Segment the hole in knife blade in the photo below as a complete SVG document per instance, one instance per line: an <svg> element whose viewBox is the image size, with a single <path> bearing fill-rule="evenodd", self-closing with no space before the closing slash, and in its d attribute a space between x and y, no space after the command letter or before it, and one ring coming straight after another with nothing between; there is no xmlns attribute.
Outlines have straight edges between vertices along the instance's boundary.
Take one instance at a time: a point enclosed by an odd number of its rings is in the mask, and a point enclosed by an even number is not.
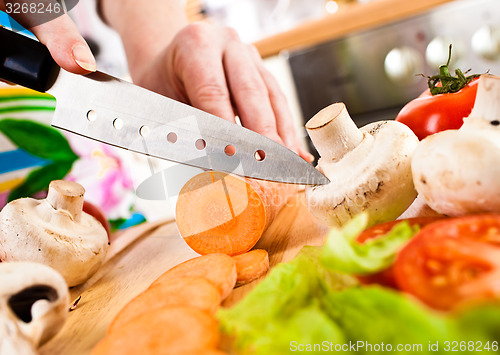
<svg viewBox="0 0 500 355"><path fill-rule="evenodd" d="M141 136L146 137L149 135L150 131L149 127L145 125L144 124L141 128L140 126L139 132Z"/></svg>
<svg viewBox="0 0 500 355"><path fill-rule="evenodd" d="M202 150L206 148L206 141L203 139L198 139L195 143L195 145L198 150Z"/></svg>
<svg viewBox="0 0 500 355"><path fill-rule="evenodd" d="M234 146L232 145L227 145L224 150L225 154L228 156L233 156L236 152L236 150Z"/></svg>
<svg viewBox="0 0 500 355"><path fill-rule="evenodd" d="M176 143L177 139L177 134L173 132L170 132L167 136L167 138L168 142L172 143Z"/></svg>
<svg viewBox="0 0 500 355"><path fill-rule="evenodd" d="M87 116L88 121L93 122L97 119L97 113L95 111L91 110L90 109L87 113L86 118Z"/></svg>
<svg viewBox="0 0 500 355"><path fill-rule="evenodd" d="M254 155L256 160L259 161L263 161L265 159L266 155L266 153L262 150L257 150Z"/></svg>
<svg viewBox="0 0 500 355"><path fill-rule="evenodd" d="M122 129L124 125L123 121L119 118L117 118L113 120L113 124L114 128L118 130Z"/></svg>

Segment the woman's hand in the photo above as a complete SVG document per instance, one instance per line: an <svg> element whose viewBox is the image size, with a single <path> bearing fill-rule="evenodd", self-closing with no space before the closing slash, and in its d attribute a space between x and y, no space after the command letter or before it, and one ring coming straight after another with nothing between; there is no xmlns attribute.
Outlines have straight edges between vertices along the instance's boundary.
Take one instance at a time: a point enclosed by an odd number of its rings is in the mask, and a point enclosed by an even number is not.
<svg viewBox="0 0 500 355"><path fill-rule="evenodd" d="M301 148L286 99L274 77L267 71L255 47L241 42L234 30L205 23L192 23L180 30L166 48L158 53L147 62L131 61L141 65L131 66L130 70L134 81L139 85L188 104L235 123L235 115L239 117L243 126L266 136L284 145L297 152L306 160L312 160L312 156Z"/></svg>
<svg viewBox="0 0 500 355"><path fill-rule="evenodd" d="M89 47L68 15L64 14L46 23L39 24L36 18L37 14L25 13L11 15L14 19L27 29L31 31L49 50L53 58L59 66L68 71L78 74L86 74L96 70L96 63L93 55ZM5 11L8 0L0 0L0 10Z"/></svg>
<svg viewBox="0 0 500 355"><path fill-rule="evenodd" d="M286 145L297 152L307 160L312 160L312 156L300 147L293 124L293 120L284 96L273 76L265 69L261 58L254 48L242 42L233 30L206 23L196 23L188 24L182 2L177 0L151 0L140 2L133 0L99 0L104 18L120 34L126 51L131 75L134 82L149 89L189 104L230 121L234 121L237 114L244 126Z"/></svg>
<svg viewBox="0 0 500 355"><path fill-rule="evenodd" d="M311 161L313 156L302 149L294 128L292 117L285 98L273 76L266 70L260 57L255 48L240 41L235 31L205 23L188 24L184 16L184 9L177 1L153 0L139 4L132 0L105 0L101 7L109 22L122 36L132 77L135 83L149 89L189 104L234 123L236 115L240 118L242 125L287 146L298 153L305 159ZM31 14L15 14L14 18L33 33L49 50L55 61L65 70L79 74L85 74L96 70L95 60L87 44L70 18L65 14L43 24L37 24ZM0 9L5 9L6 0L0 0Z"/></svg>

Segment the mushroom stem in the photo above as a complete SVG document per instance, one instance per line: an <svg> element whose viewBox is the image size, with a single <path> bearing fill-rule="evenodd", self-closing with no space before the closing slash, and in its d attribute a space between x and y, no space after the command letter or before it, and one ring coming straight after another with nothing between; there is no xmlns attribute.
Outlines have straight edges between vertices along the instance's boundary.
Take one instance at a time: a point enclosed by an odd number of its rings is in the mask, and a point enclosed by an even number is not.
<svg viewBox="0 0 500 355"><path fill-rule="evenodd" d="M323 109L310 119L305 126L313 143L321 157L327 161L334 161L339 160L347 153L359 145L363 139L363 133L357 127L350 117L344 104L342 103L335 103Z"/></svg>
<svg viewBox="0 0 500 355"><path fill-rule="evenodd" d="M55 180L50 183L47 197L46 199L54 209L67 211L71 216L74 221L78 222L80 221L83 208L85 189L79 184L75 182L63 180Z"/></svg>
<svg viewBox="0 0 500 355"><path fill-rule="evenodd" d="M465 119L464 124L471 118L477 118L489 121L498 121L500 117L500 77L491 75L482 75L479 83L474 106L468 118Z"/></svg>

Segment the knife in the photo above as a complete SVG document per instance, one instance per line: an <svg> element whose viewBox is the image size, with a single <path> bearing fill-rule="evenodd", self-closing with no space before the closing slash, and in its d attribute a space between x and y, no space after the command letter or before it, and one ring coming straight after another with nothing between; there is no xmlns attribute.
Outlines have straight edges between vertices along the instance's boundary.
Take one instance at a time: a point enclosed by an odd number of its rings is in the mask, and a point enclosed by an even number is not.
<svg viewBox="0 0 500 355"><path fill-rule="evenodd" d="M56 98L56 106L52 126L108 144L150 156L211 170L216 170L259 179L289 183L318 185L329 183L328 179L310 164L289 149L257 133L195 108L100 72L95 72L84 76L70 73L62 69L55 63L46 47L39 42L0 26L0 78L42 92L46 92Z"/></svg>

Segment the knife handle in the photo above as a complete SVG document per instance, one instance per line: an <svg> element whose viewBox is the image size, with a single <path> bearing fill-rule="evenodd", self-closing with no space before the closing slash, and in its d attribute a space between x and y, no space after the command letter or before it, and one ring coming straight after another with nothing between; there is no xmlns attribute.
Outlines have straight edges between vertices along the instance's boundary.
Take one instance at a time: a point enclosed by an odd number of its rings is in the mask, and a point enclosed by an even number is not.
<svg viewBox="0 0 500 355"><path fill-rule="evenodd" d="M39 42L4 28L0 25L0 78L4 80L42 92L47 91L54 83L58 75L60 68L52 58L47 48Z"/></svg>

